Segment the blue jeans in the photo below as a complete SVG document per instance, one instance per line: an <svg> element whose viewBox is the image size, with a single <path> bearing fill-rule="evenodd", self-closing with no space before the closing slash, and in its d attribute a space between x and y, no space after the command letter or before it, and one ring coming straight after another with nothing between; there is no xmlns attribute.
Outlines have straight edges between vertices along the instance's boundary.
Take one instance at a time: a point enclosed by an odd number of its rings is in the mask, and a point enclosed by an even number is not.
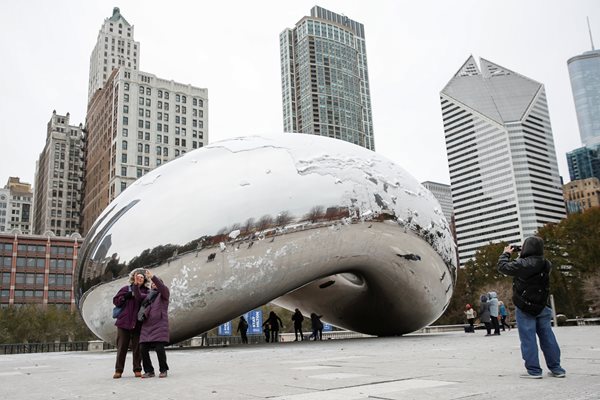
<svg viewBox="0 0 600 400"><path fill-rule="evenodd" d="M545 309L538 315L534 317L516 308L516 318L521 347L522 358L525 362L525 367L530 375L541 375L542 371L539 361L536 334L539 338L540 346L545 358L548 369L554 373L566 373L560 364L560 349L551 327L552 311L549 307L545 307Z"/></svg>

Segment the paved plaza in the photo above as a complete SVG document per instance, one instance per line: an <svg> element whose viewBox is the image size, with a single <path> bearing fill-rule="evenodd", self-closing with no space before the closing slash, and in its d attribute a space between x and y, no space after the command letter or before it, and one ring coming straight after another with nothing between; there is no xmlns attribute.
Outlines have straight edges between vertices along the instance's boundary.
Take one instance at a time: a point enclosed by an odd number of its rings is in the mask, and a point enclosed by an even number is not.
<svg viewBox="0 0 600 400"><path fill-rule="evenodd" d="M134 379L129 354L123 379L112 380L115 352L99 352L44 353L0 356L0 398L5 400L34 399L285 399L293 400L410 399L426 400L463 399L534 399L538 400L569 399L600 399L600 326L558 327L555 331L562 349L562 362L568 377L561 379L545 376L540 380L521 379L518 375L524 371L520 355L518 333L514 329L499 336L484 337L482 331L472 334L457 332L418 334L392 338L368 338L311 342L293 342L190 349L168 351L169 378ZM157 367L155 353L152 359Z"/></svg>

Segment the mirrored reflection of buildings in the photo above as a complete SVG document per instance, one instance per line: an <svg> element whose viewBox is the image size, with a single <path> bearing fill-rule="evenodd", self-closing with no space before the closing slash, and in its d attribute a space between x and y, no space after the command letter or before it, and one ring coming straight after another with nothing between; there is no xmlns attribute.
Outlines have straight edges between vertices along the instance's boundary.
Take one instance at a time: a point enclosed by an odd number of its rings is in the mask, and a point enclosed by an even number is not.
<svg viewBox="0 0 600 400"><path fill-rule="evenodd" d="M571 181L563 186L563 190L567 211L570 214L583 212L594 207L600 207L600 180L595 177L590 178Z"/></svg>
<svg viewBox="0 0 600 400"><path fill-rule="evenodd" d="M77 260L79 248L82 242L81 237L77 234L69 238L50 235L45 236L1 233L0 238L0 307L16 306L30 304L55 305L62 308L75 309L75 302L73 294L73 270Z"/></svg>
<svg viewBox="0 0 600 400"><path fill-rule="evenodd" d="M11 232L14 230L26 234L31 232L33 228L33 191L30 183L20 182L20 177L9 177L7 183L0 192L0 232Z"/></svg>
<svg viewBox="0 0 600 400"><path fill-rule="evenodd" d="M560 221L566 215L545 91L542 84L484 59L480 59L480 68L471 55L442 91L440 96L451 182L459 256L461 265L474 256L478 248L491 242L520 243L525 238L534 234L538 228L547 223Z"/></svg>
<svg viewBox="0 0 600 400"><path fill-rule="evenodd" d="M363 24L315 5L311 10L310 16L305 16L291 29L285 29L280 35L280 46L284 131L322 135L347 141L374 150L373 124L367 63L365 35Z"/></svg>
<svg viewBox="0 0 600 400"><path fill-rule="evenodd" d="M35 202L33 224L33 233L40 234L51 231L57 236L67 236L79 231L79 215L81 203L81 193L83 173L83 134L82 125L76 126L70 125L70 114L59 115L54 111L47 127L46 143L37 161L35 179Z"/></svg>
<svg viewBox="0 0 600 400"><path fill-rule="evenodd" d="M86 119L86 138L84 150L85 170L81 232L85 234L100 214L112 200L136 180L151 170L191 150L202 147L208 143L208 90L162 78L152 74L139 71L139 43L134 41L133 28L115 7L113 16L105 20L98 36L98 40L90 58L90 91L96 90L90 96ZM101 88L96 84L102 80Z"/></svg>

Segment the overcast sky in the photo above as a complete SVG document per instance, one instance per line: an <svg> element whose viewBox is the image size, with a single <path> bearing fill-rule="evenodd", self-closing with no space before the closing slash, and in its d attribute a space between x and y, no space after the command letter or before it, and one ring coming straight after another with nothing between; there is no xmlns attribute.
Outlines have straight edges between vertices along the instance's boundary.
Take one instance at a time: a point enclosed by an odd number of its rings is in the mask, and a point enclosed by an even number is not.
<svg viewBox="0 0 600 400"><path fill-rule="evenodd" d="M135 39L141 43L140 69L162 78L209 89L209 142L237 136L279 132L283 131L280 83L279 33L310 13L310 8L316 4L362 23L365 27L376 151L395 161L420 181L428 180L449 183L449 177L438 94L469 56L482 57L545 84L560 171L566 183L569 179L565 153L581 146L566 62L568 58L591 49L586 19L589 15L596 41L600 48L600 0L409 1L377 0L340 1L334 0L211 1L149 0L129 1L22 0L3 2L0 35L0 186L4 186L9 176L19 176L24 181L34 184L35 163L45 144L46 126L54 109L60 114L70 113L73 126L85 121L90 56L103 20L110 17L114 6L120 7L121 13L135 28Z"/></svg>

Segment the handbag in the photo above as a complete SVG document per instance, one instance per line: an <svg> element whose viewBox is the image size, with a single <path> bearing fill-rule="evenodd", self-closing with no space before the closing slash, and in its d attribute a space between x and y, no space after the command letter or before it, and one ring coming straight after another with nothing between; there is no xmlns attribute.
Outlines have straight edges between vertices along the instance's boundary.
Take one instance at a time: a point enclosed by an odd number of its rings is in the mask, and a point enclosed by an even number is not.
<svg viewBox="0 0 600 400"><path fill-rule="evenodd" d="M126 299L121 306L115 306L113 309L112 314L112 318L116 319L122 312L125 306L126 302ZM129 286L129 292L131 292L131 286Z"/></svg>

